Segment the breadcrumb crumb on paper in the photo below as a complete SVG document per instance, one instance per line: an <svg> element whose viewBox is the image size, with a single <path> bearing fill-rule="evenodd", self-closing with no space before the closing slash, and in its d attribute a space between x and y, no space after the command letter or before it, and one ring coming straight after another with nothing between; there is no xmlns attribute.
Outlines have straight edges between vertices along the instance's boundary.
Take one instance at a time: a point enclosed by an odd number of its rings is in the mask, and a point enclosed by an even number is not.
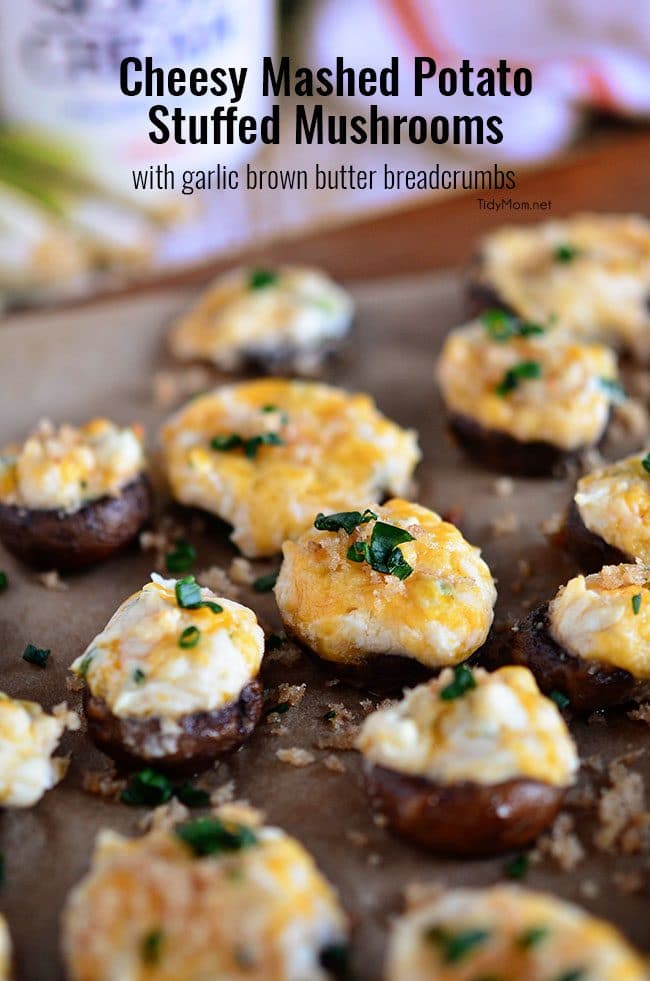
<svg viewBox="0 0 650 981"><path fill-rule="evenodd" d="M646 810L644 781L641 774L631 770L620 761L615 761L610 766L608 772L610 786L602 791L598 807L599 827L594 836L594 844L599 850L610 853L619 851L628 854L634 854L642 851L649 843L650 821L650 811Z"/></svg>
<svg viewBox="0 0 650 981"><path fill-rule="evenodd" d="M118 777L114 767L109 770L88 770L84 772L82 779L82 786L84 791L107 800L117 800L121 793L126 787L127 783L126 779Z"/></svg>
<svg viewBox="0 0 650 981"><path fill-rule="evenodd" d="M331 772L341 774L346 772L347 768L341 759L335 754L331 753L322 760L324 766Z"/></svg>
<svg viewBox="0 0 650 981"><path fill-rule="evenodd" d="M52 714L54 717L64 721L66 728L71 731L79 731L82 727L82 720L76 711L68 707L67 702L61 702L53 707Z"/></svg>
<svg viewBox="0 0 650 981"><path fill-rule="evenodd" d="M574 820L568 813L562 812L556 819L549 833L540 838L536 850L537 857L549 857L564 871L570 871L577 867L585 858L585 850L574 830L575 825Z"/></svg>
<svg viewBox="0 0 650 981"><path fill-rule="evenodd" d="M640 721L650 725L650 702L640 703L635 709L630 710L627 714L628 718L634 721Z"/></svg>
<svg viewBox="0 0 650 981"><path fill-rule="evenodd" d="M53 591L59 591L61 592L69 590L69 585L60 578L60 573L56 570L50 570L41 573L37 573L35 577L37 581L47 589Z"/></svg>
<svg viewBox="0 0 650 981"><path fill-rule="evenodd" d="M507 476L503 476L495 480L494 485L493 485L496 496L503 498L511 496L514 492L515 488L515 484L512 478Z"/></svg>
<svg viewBox="0 0 650 981"><path fill-rule="evenodd" d="M315 762L316 758L310 751L297 747L290 747L276 750L276 756L281 762L297 768L302 768L310 765Z"/></svg>
<svg viewBox="0 0 650 981"><path fill-rule="evenodd" d="M251 585L256 578L254 570L250 561L243 557L235 557L232 561L229 568L228 573L233 583L240 585Z"/></svg>
<svg viewBox="0 0 650 981"><path fill-rule="evenodd" d="M190 813L188 808L175 797L172 797L168 802L157 807L143 816L139 823L140 829L144 831L154 830L165 831L169 831L173 829L175 825L187 819Z"/></svg>
<svg viewBox="0 0 650 981"><path fill-rule="evenodd" d="M233 801L235 797L235 782L233 778L226 782L214 790L210 795L210 803L213 808L218 808Z"/></svg>

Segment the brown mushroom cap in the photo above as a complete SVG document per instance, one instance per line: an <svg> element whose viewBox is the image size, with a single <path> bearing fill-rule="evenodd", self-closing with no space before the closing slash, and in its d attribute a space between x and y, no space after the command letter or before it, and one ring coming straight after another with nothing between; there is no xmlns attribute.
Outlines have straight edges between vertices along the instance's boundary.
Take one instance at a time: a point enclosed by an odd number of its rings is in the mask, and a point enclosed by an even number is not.
<svg viewBox="0 0 650 981"><path fill-rule="evenodd" d="M141 473L137 478L124 487L118 496L106 496L91 502L71 514L59 510L33 509L0 503L0 540L8 550L33 567L73 571L104 560L123 548L136 536L149 517L151 509L151 490L148 477Z"/></svg>
<svg viewBox="0 0 650 981"><path fill-rule="evenodd" d="M623 563L635 562L634 558L626 555L620 550L606 542L600 535L589 530L584 523L578 507L574 499L569 506L566 517L563 538L563 543L568 551L572 553L585 573L596 573L605 565L617 565Z"/></svg>
<svg viewBox="0 0 650 981"><path fill-rule="evenodd" d="M378 765L366 764L366 784L374 805L386 818L390 827L399 834L442 855L462 857L477 857L493 855L525 847L535 840L553 821L561 808L565 793L565 788L526 778L513 779L492 785L485 785L470 781L442 784L420 777L404 774Z"/></svg>
<svg viewBox="0 0 650 981"><path fill-rule="evenodd" d="M146 763L177 771L195 771L207 767L217 758L238 749L251 735L261 716L263 701L263 687L259 678L254 678L242 690L238 699L217 710L198 712L184 715L175 720L176 730L166 729L161 718L120 718L111 711L104 699L91 695L86 689L84 705L90 737L102 751L117 761L130 766Z"/></svg>

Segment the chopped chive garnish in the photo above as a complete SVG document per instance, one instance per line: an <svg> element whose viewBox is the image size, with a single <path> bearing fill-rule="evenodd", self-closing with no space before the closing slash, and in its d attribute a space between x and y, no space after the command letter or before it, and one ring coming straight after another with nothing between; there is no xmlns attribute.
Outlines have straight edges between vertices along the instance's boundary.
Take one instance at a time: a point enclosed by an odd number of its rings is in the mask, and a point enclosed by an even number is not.
<svg viewBox="0 0 650 981"><path fill-rule="evenodd" d="M30 643L28 643L25 648L22 657L25 661L41 668L45 668L50 654L50 649L41 649Z"/></svg>
<svg viewBox="0 0 650 981"><path fill-rule="evenodd" d="M578 250L573 246L569 244L560 244L554 248L554 258L559 262L564 263L572 261L578 254Z"/></svg>
<svg viewBox="0 0 650 981"><path fill-rule="evenodd" d="M467 929L454 934L441 927L433 927L427 930L426 936L429 941L439 947L443 961L449 964L457 963L462 960L490 937L490 932L484 929Z"/></svg>
<svg viewBox="0 0 650 981"><path fill-rule="evenodd" d="M616 379L604 377L600 377L598 381L600 385L608 394L613 401L617 402L621 402L625 400L627 396L624 388L620 382Z"/></svg>
<svg viewBox="0 0 650 981"><path fill-rule="evenodd" d="M571 705L570 698L566 694L558 690L552 690L549 695L549 698L562 710L567 708Z"/></svg>
<svg viewBox="0 0 650 981"><path fill-rule="evenodd" d="M267 574L261 576L254 580L253 585L254 590L262 593L271 591L275 585L279 574L279 568Z"/></svg>
<svg viewBox="0 0 650 981"><path fill-rule="evenodd" d="M253 290L262 289L274 284L278 281L279 277L278 273L274 271L262 268L258 268L251 270L249 277L249 288Z"/></svg>
<svg viewBox="0 0 650 981"><path fill-rule="evenodd" d="M201 636L201 631L196 626L192 625L183 630L179 636L178 641L178 646L184 649L189 649L194 647L199 643Z"/></svg>
<svg viewBox="0 0 650 981"><path fill-rule="evenodd" d="M524 949L529 949L536 946L548 935L549 931L547 927L541 926L532 926L521 932L518 936L516 941L518 946Z"/></svg>
<svg viewBox="0 0 650 981"><path fill-rule="evenodd" d="M522 337L541 335L545 333L545 328L541 325L520 320L514 316L503 311L494 309L484 312L481 316L482 322L491 339L500 342L505 342L517 336Z"/></svg>
<svg viewBox="0 0 650 981"><path fill-rule="evenodd" d="M0 593L6 590L8 586L9 582L6 572L0 570Z"/></svg>
<svg viewBox="0 0 650 981"><path fill-rule="evenodd" d="M453 681L440 691L440 698L446 701L453 700L463 695L470 690L476 688L477 684L472 671L466 664L461 664L454 667L454 677Z"/></svg>
<svg viewBox="0 0 650 981"><path fill-rule="evenodd" d="M219 614L223 612L223 607L219 604L215 602L211 601L203 601L197 605L197 608L206 608L211 610L215 614Z"/></svg>
<svg viewBox="0 0 650 981"><path fill-rule="evenodd" d="M166 567L169 572L175 573L187 571L196 559L196 551L192 545L184 539L179 539L175 544L174 550L168 553L166 557Z"/></svg>
<svg viewBox="0 0 650 981"><path fill-rule="evenodd" d="M369 561L369 547L367 542L361 541L356 541L350 545L346 554L348 560L358 563Z"/></svg>
<svg viewBox="0 0 650 981"><path fill-rule="evenodd" d="M174 790L174 796L182 803L188 807L192 808L197 807L207 807L210 802L210 796L208 792L200 788L193 787L190 783L185 783Z"/></svg>
<svg viewBox="0 0 650 981"><path fill-rule="evenodd" d="M212 438L210 442L211 449L218 451L228 451L243 445L243 438L235 433L228 435L218 435Z"/></svg>
<svg viewBox="0 0 650 981"><path fill-rule="evenodd" d="M201 602L201 589L196 581L194 576L189 576L177 581L175 587L175 593L178 606L182 608L196 608Z"/></svg>
<svg viewBox="0 0 650 981"><path fill-rule="evenodd" d="M361 525L377 519L378 516L370 509L367 509L362 513L358 511L340 512L327 515L319 513L314 522L314 526L317 530L333 532L340 530L344 530L347 534L351 534L357 527Z"/></svg>
<svg viewBox="0 0 650 981"><path fill-rule="evenodd" d="M269 404L262 406L261 411L266 414L275 413L279 413L282 424L285 425L288 423L289 419L288 415L276 405Z"/></svg>
<svg viewBox="0 0 650 981"><path fill-rule="evenodd" d="M77 671L80 676L85 678L91 663L94 655L94 651L89 651L83 658L81 662Z"/></svg>
<svg viewBox="0 0 650 981"><path fill-rule="evenodd" d="M586 968L580 967L573 969L571 969L558 975L553 981L580 981L587 976Z"/></svg>
<svg viewBox="0 0 650 981"><path fill-rule="evenodd" d="M169 778L151 768L147 767L132 776L128 785L119 798L123 803L133 806L142 806L146 805L157 806L167 802L173 796L173 789Z"/></svg>
<svg viewBox="0 0 650 981"><path fill-rule="evenodd" d="M160 963L161 949L164 937L164 932L160 929L153 929L143 937L141 948L141 956L144 963L152 966Z"/></svg>
<svg viewBox="0 0 650 981"><path fill-rule="evenodd" d="M414 540L414 537L404 529L376 520L372 533L369 546L369 561L373 569L377 571L395 575L404 580L414 570L406 562L397 546L403 543Z"/></svg>
<svg viewBox="0 0 650 981"><path fill-rule="evenodd" d="M523 853L513 857L513 858L506 862L503 868L504 875L508 878L514 880L520 880L526 877L529 870L530 862L529 854Z"/></svg>
<svg viewBox="0 0 650 981"><path fill-rule="evenodd" d="M510 368L505 374L503 380L495 387L495 393L502 398L509 394L517 388L520 380L529 379L536 379L541 377L542 373L541 365L537 362L533 361L523 361Z"/></svg>
<svg viewBox="0 0 650 981"><path fill-rule="evenodd" d="M242 447L247 458L252 459L256 457L259 448L263 445L270 445L277 446L284 445L284 441L278 433L272 432L268 432L245 439L239 435L234 433L227 436L220 435L212 438L210 442L211 448L216 451L225 452Z"/></svg>
<svg viewBox="0 0 650 981"><path fill-rule="evenodd" d="M272 706L265 710L265 715L278 714L283 714L287 712L291 707L289 702L282 702Z"/></svg>
<svg viewBox="0 0 650 981"><path fill-rule="evenodd" d="M642 602L642 593L637 593L632 598L632 607L634 615L638 615L640 611Z"/></svg>
<svg viewBox="0 0 650 981"><path fill-rule="evenodd" d="M175 830L176 835L191 849L195 856L204 856L226 852L237 851L257 843L257 837L249 827L232 822L225 823L215 818L202 818L195 821L178 826Z"/></svg>
<svg viewBox="0 0 650 981"><path fill-rule="evenodd" d="M650 452L642 459L641 464L644 470L648 473L650 473Z"/></svg>
<svg viewBox="0 0 650 981"><path fill-rule="evenodd" d="M137 684L142 684L146 678L146 675L141 669L137 668L133 671L132 680Z"/></svg>

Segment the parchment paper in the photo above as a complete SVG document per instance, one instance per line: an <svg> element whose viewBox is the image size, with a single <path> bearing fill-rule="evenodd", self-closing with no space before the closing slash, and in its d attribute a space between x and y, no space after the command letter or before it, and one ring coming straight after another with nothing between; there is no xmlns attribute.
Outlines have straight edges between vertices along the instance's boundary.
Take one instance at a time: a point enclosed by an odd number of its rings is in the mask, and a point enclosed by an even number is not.
<svg viewBox="0 0 650 981"><path fill-rule="evenodd" d="M467 538L480 546L499 583L498 620L521 614L524 602L541 602L577 570L570 560L548 546L537 525L568 500L571 484L567 480L516 481L514 495L500 499L495 492L495 477L473 467L448 443L432 378L434 359L444 333L468 315L458 275L442 275L354 288L359 307L357 338L346 364L329 371L329 378L349 388L370 391L388 417L419 430L425 459L418 472L418 501L443 513L455 507ZM307 681L308 693L300 705L281 716L288 733L277 736L265 722L246 746L209 778L214 785L234 777L237 796L246 798L305 844L337 887L353 922L354 969L359 980L379 978L388 916L401 908L403 886L414 881L485 885L502 877L503 861L441 862L373 824L362 785L356 753L339 752L347 772L333 773L322 762L329 750L314 750L314 742L331 734L322 718L330 702L345 702L361 720L360 692L324 684L328 676L304 657L295 666L270 665L269 683ZM0 329L0 445L23 435L40 416L76 423L103 412L121 422L143 421L152 440L165 413L152 402L153 374L167 363L163 342L168 323L192 296L171 292L86 308L74 312L24 317ZM0 907L8 919L15 944L18 978L49 981L63 977L59 953L59 916L66 893L88 867L94 835L101 826L135 834L144 811L94 797L82 789L83 772L106 764L81 731L64 737L63 750L73 755L68 777L33 809L0 814L0 847L6 856L6 877L0 892ZM0 550L0 567L8 572L11 587L0 598L0 640L1 688L15 696L37 699L48 707L67 699L75 706L80 698L66 689L66 668L101 628L123 598L143 585L152 567L152 556L134 549L126 555L68 580L68 592L47 591L24 567ZM634 869L648 870L648 857L605 856L590 845L594 822L589 810L574 811L588 857L568 874L548 859L530 869L527 885L551 890L614 920L638 946L649 946L647 890L627 895L612 885L612 874ZM649 744L649 727L620 713L606 725L572 722L583 758L601 754L607 760ZM212 526L193 540L199 551L198 569L217 562L227 566L235 554L220 528ZM297 746L313 750L317 762L301 770L279 762L275 756L277 748ZM41 671L20 659L26 642L53 649L47 668ZM273 598L244 591L241 597L278 628ZM512 510L520 517L519 531L496 538L489 523ZM512 593L519 558L530 561L532 573L520 593ZM647 753L632 765L648 774Z"/></svg>

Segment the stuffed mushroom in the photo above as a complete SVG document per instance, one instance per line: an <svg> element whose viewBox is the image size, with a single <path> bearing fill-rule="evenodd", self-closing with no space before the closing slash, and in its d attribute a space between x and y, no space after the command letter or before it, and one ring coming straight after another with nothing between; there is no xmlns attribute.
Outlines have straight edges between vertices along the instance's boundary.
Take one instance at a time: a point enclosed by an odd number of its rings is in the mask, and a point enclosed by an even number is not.
<svg viewBox="0 0 650 981"><path fill-rule="evenodd" d="M65 425L56 428L45 420L23 443L6 446L0 455L0 539L5 547L29 564L41 568L54 568L65 571L78 569L108 558L133 540L149 517L151 504L143 445L143 434L140 427L120 427L106 419L97 418L80 427Z"/></svg>
<svg viewBox="0 0 650 981"><path fill-rule="evenodd" d="M650 222L641 216L585 214L537 224L503 227L483 240L473 271L472 291L483 305L502 305L526 322L547 323L552 318L575 335L584 339L601 341L631 353L642 362L650 360Z"/></svg>
<svg viewBox="0 0 650 981"><path fill-rule="evenodd" d="M253 371L257 372L310 375L318 371L326 358L340 352L350 332L353 315L353 304L349 294L322 272L304 267L283 267L276 269L254 268L237 269L216 279L200 297L194 306L173 327L169 339L170 349L177 359L206 361L227 372Z"/></svg>
<svg viewBox="0 0 650 981"><path fill-rule="evenodd" d="M507 979L517 981L646 981L648 973L642 957L612 925L553 895L509 885L498 885L485 889L458 888L433 892L396 919L390 931L385 976L386 981L468 981Z"/></svg>
<svg viewBox="0 0 650 981"><path fill-rule="evenodd" d="M278 554L285 539L297 537L311 524L318 510L342 508L351 500L368 499L404 493L420 456L415 432L403 429L380 414L370 397L311 382L267 379L221 387L195 400L173 416L161 431L166 469L174 497L183 504L205 509L233 526L232 540L248 558Z"/></svg>
<svg viewBox="0 0 650 981"><path fill-rule="evenodd" d="M384 506L373 505L359 510L317 515L310 529L295 541L284 542L283 560L274 591L286 632L348 680L400 689L407 682L419 680L446 666L457 664L472 655L485 641L492 623L496 591L490 571L477 548L468 543L457 528L425 507L400 499L391 499Z"/></svg>
<svg viewBox="0 0 650 981"><path fill-rule="evenodd" d="M542 688L578 711L590 711L646 698L650 693L650 570L641 564L605 566L600 572L588 576L578 575L562 587L551 602L532 612L518 627L504 653L508 660L527 666L532 670Z"/></svg>
<svg viewBox="0 0 650 981"><path fill-rule="evenodd" d="M214 816L182 824L169 831L156 830L138 839L128 839L107 830L99 834L90 871L69 896L63 916L63 946L69 981L142 981L202 981L219 978L240 981L325 981L336 977L345 957L347 922L334 891L303 846L277 828L262 826L245 809L229 806Z"/></svg>
<svg viewBox="0 0 650 981"><path fill-rule="evenodd" d="M560 809L568 787L574 783L579 763L575 746L557 706L539 692L531 671L520 667L506 667L491 673L461 665L406 693L402 701L374 712L364 720L356 745L364 757L367 785L372 801L394 831L442 855L485 856L528 845L551 824Z"/></svg>
<svg viewBox="0 0 650 981"><path fill-rule="evenodd" d="M537 476L549 475L556 467L601 442L608 425L612 407L621 397L615 353L603 345L578 341L562 331L538 324L522 322L502 311L487 311L479 320L451 332L446 339L437 363L437 381L448 416L451 432L472 459L490 469L507 473Z"/></svg>
<svg viewBox="0 0 650 981"><path fill-rule="evenodd" d="M637 561L650 565L650 454L635 454L613 463L607 464L584 475L579 481L567 514L563 538L567 548L574 554L584 572L597 572L602 566Z"/></svg>
<svg viewBox="0 0 650 981"><path fill-rule="evenodd" d="M261 715L263 688L258 676L264 650L264 635L252 610L216 595L189 576L180 580L165 580L153 573L152 581L122 603L105 628L70 668L86 682L84 703L89 735L104 752L125 764L152 763L162 767L192 770L207 766L219 756L238 748L251 734Z"/></svg>
<svg viewBox="0 0 650 981"><path fill-rule="evenodd" d="M68 758L52 756L67 726L66 713L48 714L37 702L15 699L0 692L0 807L23 808L34 806L47 791L54 787L65 775L68 764Z"/></svg>

